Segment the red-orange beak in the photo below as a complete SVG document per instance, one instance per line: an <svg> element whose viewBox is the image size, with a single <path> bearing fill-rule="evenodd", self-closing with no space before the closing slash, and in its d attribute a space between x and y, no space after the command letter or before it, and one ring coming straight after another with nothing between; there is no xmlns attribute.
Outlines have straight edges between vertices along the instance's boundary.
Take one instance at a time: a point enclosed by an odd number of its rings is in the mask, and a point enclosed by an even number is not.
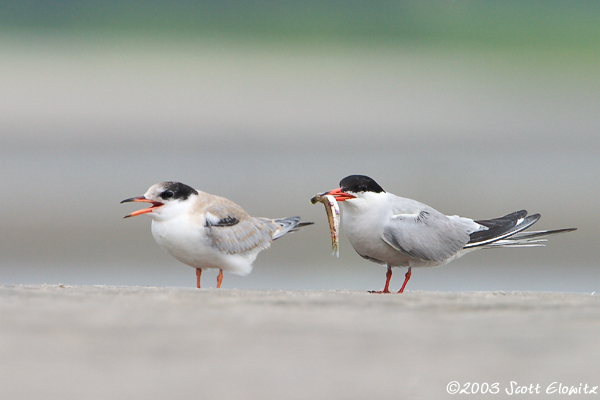
<svg viewBox="0 0 600 400"><path fill-rule="evenodd" d="M132 217L143 214L153 212L154 209L160 207L164 205L163 203L150 200L146 199L143 195L138 197L134 197L121 201L121 203L132 202L144 202L153 204L150 207L139 210L132 213L123 217L124 218Z"/></svg>
<svg viewBox="0 0 600 400"><path fill-rule="evenodd" d="M342 202L351 199L355 198L355 196L345 192L343 192L341 188L338 188L325 193L323 194L326 195L332 195L338 202Z"/></svg>

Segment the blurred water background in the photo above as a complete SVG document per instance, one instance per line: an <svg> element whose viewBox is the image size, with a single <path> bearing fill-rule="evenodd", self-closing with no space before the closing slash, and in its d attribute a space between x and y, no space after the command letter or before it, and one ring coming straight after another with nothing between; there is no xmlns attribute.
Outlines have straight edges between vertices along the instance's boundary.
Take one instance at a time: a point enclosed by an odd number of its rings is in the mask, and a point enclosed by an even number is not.
<svg viewBox="0 0 600 400"><path fill-rule="evenodd" d="M238 202L252 215L274 217L299 215L318 224L275 242L271 249L260 254L249 277L225 276L224 287L280 289L381 289L385 268L361 259L342 237L340 259L332 257L324 208L308 203L313 194L338 187L339 180L349 174L368 174L390 192L422 201L445 213L490 219L522 208L543 214L537 229L579 227L577 232L553 238L545 249L486 250L471 254L442 268L414 270L408 290L515 290L593 292L600 288L599 206L600 156L600 3L592 1L371 1L255 1L101 1L4 1L0 7L0 178L3 191L0 212L0 284L62 283L66 284L195 286L195 272L164 253L151 238L149 218L120 219L137 207L118 204L122 199L143 194L152 183L173 179ZM214 286L215 272L203 275L205 287ZM391 286L398 289L404 271L397 270Z"/></svg>

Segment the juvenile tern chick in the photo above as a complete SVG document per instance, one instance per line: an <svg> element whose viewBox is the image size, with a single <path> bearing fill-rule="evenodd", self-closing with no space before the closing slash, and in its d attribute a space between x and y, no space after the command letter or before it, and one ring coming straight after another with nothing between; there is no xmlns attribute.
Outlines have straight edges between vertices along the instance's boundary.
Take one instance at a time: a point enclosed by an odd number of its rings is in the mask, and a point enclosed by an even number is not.
<svg viewBox="0 0 600 400"><path fill-rule="evenodd" d="M523 210L490 220L476 220L455 216L447 216L428 206L417 201L397 196L387 192L371 178L363 175L351 175L341 180L339 188L322 194L334 196L343 206L341 224L349 241L359 255L370 261L387 266L386 281L383 291L376 293L389 293L389 285L392 274L392 267L408 267L404 282L398 293L402 293L411 275L411 267L431 267L443 265L469 252L483 248L510 247L529 247L542 246L546 236L576 230L572 228L555 230L522 232L539 220L540 214L527 216L527 211Z"/></svg>
<svg viewBox="0 0 600 400"><path fill-rule="evenodd" d="M217 289L221 286L224 270L239 275L246 275L251 272L253 263L259 252L270 247L272 241L303 226L312 224L312 222L300 223L300 217L294 217L275 219L250 217L240 206L225 198L198 191L187 185L177 182L163 182L152 185L143 196L126 199L121 202L140 202L151 203L150 207L133 212L123 218L146 214L152 217L151 231L157 243L168 253L179 261L196 269L197 288L200 288L201 273L205 269L219 269L217 280Z"/></svg>

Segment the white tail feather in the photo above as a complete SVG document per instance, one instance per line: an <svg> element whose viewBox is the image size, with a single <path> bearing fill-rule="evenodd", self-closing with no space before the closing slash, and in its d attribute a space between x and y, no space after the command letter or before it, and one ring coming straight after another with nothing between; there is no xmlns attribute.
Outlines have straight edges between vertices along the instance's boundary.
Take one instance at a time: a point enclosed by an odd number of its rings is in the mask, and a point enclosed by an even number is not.
<svg viewBox="0 0 600 400"><path fill-rule="evenodd" d="M537 231L519 232L507 238L485 245L484 248L509 247L545 247L543 243L547 241L546 237L574 230L576 228L566 228L568 229L563 229L547 231Z"/></svg>

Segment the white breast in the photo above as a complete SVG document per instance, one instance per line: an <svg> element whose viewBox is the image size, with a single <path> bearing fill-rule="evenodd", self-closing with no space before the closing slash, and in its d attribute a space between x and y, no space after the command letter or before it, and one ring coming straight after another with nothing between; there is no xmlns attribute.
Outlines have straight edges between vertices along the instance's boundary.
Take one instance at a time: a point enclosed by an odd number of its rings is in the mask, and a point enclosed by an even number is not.
<svg viewBox="0 0 600 400"><path fill-rule="evenodd" d="M203 225L189 223L188 219L176 217L165 220L152 220L152 234L159 246L172 256L181 262L194 268L209 269L220 269L241 275L246 275L252 271L252 263L256 258L257 254L237 255L226 254L213 247Z"/></svg>
<svg viewBox="0 0 600 400"><path fill-rule="evenodd" d="M386 243L383 239L384 230L388 222L397 211L396 196L388 194L379 193L375 194L365 193L359 198L343 202L342 227L349 241L357 253L374 261L378 260L382 263L392 266L406 266L425 267L441 265L440 263L415 259L395 249ZM407 206L414 207L418 215L418 202L413 204L409 202ZM411 212L407 208L404 212Z"/></svg>

